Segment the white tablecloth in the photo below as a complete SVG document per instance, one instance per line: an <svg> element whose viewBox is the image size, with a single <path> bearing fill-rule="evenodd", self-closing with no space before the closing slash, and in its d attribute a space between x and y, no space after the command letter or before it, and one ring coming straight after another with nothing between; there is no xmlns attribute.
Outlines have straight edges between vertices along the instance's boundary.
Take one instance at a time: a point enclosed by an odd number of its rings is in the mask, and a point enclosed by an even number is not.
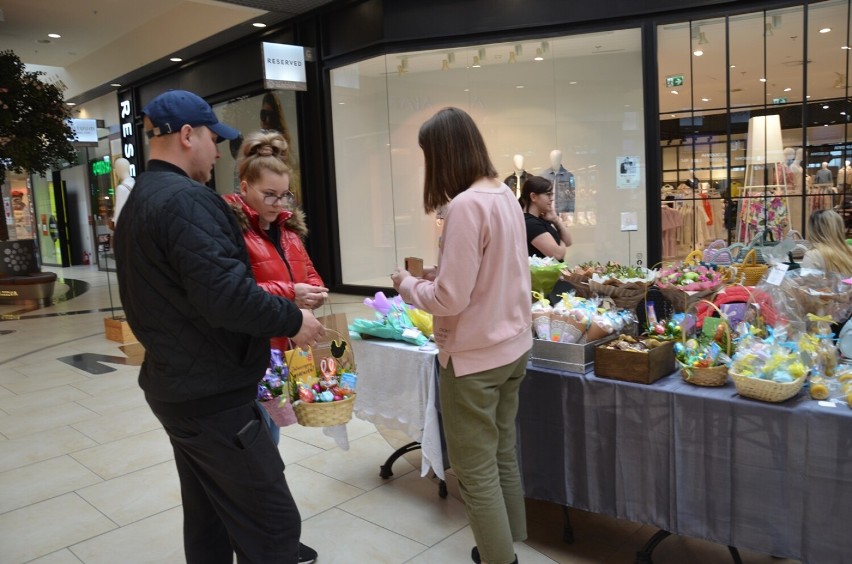
<svg viewBox="0 0 852 564"><path fill-rule="evenodd" d="M437 391L437 350L432 343L423 348L401 342L375 339L363 339L351 334L351 344L354 350L358 376L357 397L354 408L354 415L375 424L400 431L413 440L421 443L422 457L421 475L425 477L431 468L440 479L444 479L444 462L442 454Z"/></svg>

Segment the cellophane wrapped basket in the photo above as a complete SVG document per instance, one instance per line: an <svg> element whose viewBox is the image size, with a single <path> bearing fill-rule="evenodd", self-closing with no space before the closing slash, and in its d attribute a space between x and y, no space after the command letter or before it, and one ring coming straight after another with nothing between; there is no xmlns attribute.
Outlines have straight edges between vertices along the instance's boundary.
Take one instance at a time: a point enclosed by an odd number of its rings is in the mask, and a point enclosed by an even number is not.
<svg viewBox="0 0 852 564"><path fill-rule="evenodd" d="M710 299L724 285L722 273L710 266L701 262L701 251L693 251L683 262L661 269L655 284L665 298L670 301L677 312L684 312L703 299Z"/></svg>
<svg viewBox="0 0 852 564"><path fill-rule="evenodd" d="M687 366L678 360L678 363L681 367L681 375L684 381L697 386L713 387L717 387L725 385L728 379L728 368L726 364L721 364L714 366L707 367L695 366ZM701 303L705 303L719 314L723 321L720 324L725 332L725 341L726 345L724 351L727 356L731 356L732 344L732 336L730 326L725 317L719 309L714 303L707 300L702 300ZM683 337L685 341L685 334Z"/></svg>
<svg viewBox="0 0 852 564"><path fill-rule="evenodd" d="M795 396L802 388L807 377L803 376L792 382L786 383L781 383L770 380L746 376L729 371L729 374L735 385L738 393L742 396L763 401L777 403L787 400Z"/></svg>

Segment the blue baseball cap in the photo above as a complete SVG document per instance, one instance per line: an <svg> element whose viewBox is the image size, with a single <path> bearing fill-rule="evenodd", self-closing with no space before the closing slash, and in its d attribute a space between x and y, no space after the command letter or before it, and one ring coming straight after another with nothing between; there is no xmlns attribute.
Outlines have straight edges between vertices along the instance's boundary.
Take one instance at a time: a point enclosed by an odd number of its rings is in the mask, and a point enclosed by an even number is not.
<svg viewBox="0 0 852 564"><path fill-rule="evenodd" d="M179 132L182 125L199 126L205 126L218 135L219 140L232 140L240 137L240 132L232 127L218 121L210 105L202 98L191 92L183 90L170 90L159 95L152 100L142 109L142 113L149 118L153 125L153 130L146 131L146 135L150 138Z"/></svg>

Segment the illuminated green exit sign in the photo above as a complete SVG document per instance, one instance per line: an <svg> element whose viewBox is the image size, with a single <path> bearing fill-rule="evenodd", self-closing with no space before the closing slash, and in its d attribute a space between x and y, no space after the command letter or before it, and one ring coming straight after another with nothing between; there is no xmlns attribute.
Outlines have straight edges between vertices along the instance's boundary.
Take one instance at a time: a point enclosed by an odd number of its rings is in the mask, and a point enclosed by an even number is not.
<svg viewBox="0 0 852 564"><path fill-rule="evenodd" d="M773 104L784 104L788 103L788 98L786 97L782 97L778 98L773 98L772 101Z"/></svg>
<svg viewBox="0 0 852 564"><path fill-rule="evenodd" d="M111 172L111 165L109 161L100 160L91 162L91 172L93 176L98 176L108 174Z"/></svg>
<svg viewBox="0 0 852 564"><path fill-rule="evenodd" d="M666 86L670 88L683 86L684 82L684 76L681 74L677 75L671 75L666 77Z"/></svg>

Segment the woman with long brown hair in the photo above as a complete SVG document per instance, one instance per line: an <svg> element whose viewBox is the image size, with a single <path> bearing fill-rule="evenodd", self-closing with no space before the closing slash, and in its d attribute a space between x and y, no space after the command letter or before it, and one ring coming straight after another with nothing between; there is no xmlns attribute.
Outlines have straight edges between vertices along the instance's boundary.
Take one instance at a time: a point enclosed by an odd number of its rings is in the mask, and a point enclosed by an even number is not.
<svg viewBox="0 0 852 564"><path fill-rule="evenodd" d="M840 273L844 276L852 276L852 248L845 241L845 227L843 219L836 211L830 209L816 210L808 219L807 238L813 245L813 249L806 252L802 261L802 267Z"/></svg>
<svg viewBox="0 0 852 564"><path fill-rule="evenodd" d="M399 267L392 275L394 286L406 301L433 314L434 332L439 351L441 408L450 464L457 476L476 544L471 553L472 561L505 564L517 562L512 543L527 538L525 508L516 455L515 419L518 408L518 395L531 347L530 280L523 214L512 191L498 179L482 136L471 117L459 108L443 109L421 126L418 139L425 158L424 207L427 214L447 205L437 268L424 270L424 278L417 278Z"/></svg>

